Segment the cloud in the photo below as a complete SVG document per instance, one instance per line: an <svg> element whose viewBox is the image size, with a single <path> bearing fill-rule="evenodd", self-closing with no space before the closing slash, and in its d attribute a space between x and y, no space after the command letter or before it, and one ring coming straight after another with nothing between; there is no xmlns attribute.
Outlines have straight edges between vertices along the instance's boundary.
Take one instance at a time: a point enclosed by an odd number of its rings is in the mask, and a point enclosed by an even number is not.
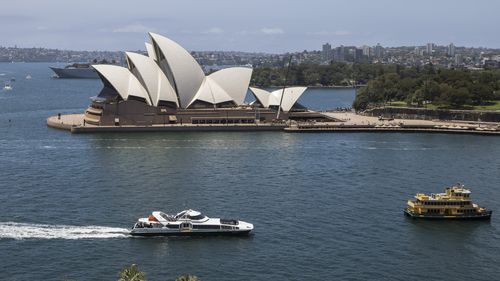
<svg viewBox="0 0 500 281"><path fill-rule="evenodd" d="M352 32L345 30L338 30L337 32L336 30L334 34L338 36L345 36L352 35Z"/></svg>
<svg viewBox="0 0 500 281"><path fill-rule="evenodd" d="M285 33L283 29L279 28L269 28L265 27L260 29L260 32L264 34L269 35L283 34Z"/></svg>
<svg viewBox="0 0 500 281"><path fill-rule="evenodd" d="M206 34L220 34L224 33L224 30L220 28L217 27L213 27L209 29L204 31L203 33Z"/></svg>
<svg viewBox="0 0 500 281"><path fill-rule="evenodd" d="M332 32L333 31L320 30L322 31L309 32L306 34L317 36L347 36L352 35L352 33L351 31L343 30L339 30Z"/></svg>
<svg viewBox="0 0 500 281"><path fill-rule="evenodd" d="M321 31L309 32L307 34L311 35L322 36L327 35L331 35L331 32L327 31L323 31L325 30Z"/></svg>
<svg viewBox="0 0 500 281"><path fill-rule="evenodd" d="M112 30L112 32L117 33L145 33L153 30L153 29L140 24L131 24L133 25L129 25L118 28Z"/></svg>

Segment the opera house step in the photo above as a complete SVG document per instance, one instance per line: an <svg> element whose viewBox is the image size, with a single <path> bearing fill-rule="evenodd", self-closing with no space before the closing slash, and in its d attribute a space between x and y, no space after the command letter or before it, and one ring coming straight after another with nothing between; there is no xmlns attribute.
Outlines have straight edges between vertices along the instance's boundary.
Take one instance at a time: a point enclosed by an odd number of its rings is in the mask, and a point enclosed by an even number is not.
<svg viewBox="0 0 500 281"><path fill-rule="evenodd" d="M89 107L86 109L86 113L88 113L94 115L101 116L103 112L103 109L91 107Z"/></svg>
<svg viewBox="0 0 500 281"><path fill-rule="evenodd" d="M85 123L86 123L94 125L99 126L100 122L100 118L98 117L86 114L85 113L84 118Z"/></svg>

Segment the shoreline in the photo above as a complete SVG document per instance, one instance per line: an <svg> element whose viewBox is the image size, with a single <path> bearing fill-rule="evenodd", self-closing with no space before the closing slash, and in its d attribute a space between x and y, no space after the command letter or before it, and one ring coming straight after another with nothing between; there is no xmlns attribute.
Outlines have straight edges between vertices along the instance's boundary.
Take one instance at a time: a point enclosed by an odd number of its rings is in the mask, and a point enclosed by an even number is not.
<svg viewBox="0 0 500 281"><path fill-rule="evenodd" d="M394 119L389 120L355 114L354 112L339 111L322 113L338 121L326 122L298 122L294 121L286 123L264 123L242 124L174 124L139 126L132 125L124 126L99 126L87 124L83 124L84 114L68 114L59 116L52 116L47 119L47 126L52 128L64 130L74 133L141 132L243 132L268 131L277 131L294 133L329 132L395 132L418 133L437 133L460 134L491 135L500 135L500 123L489 123L467 122L461 121L457 122L440 120Z"/></svg>
<svg viewBox="0 0 500 281"><path fill-rule="evenodd" d="M375 127L361 126L357 127L349 126L299 126L295 127L291 126L291 127L284 128L285 132L294 133L357 133L365 132L382 133L430 133L453 134L463 134L486 135L493 136L491 135L496 135L500 136L500 131L481 131L473 130L451 129L440 128L422 127Z"/></svg>

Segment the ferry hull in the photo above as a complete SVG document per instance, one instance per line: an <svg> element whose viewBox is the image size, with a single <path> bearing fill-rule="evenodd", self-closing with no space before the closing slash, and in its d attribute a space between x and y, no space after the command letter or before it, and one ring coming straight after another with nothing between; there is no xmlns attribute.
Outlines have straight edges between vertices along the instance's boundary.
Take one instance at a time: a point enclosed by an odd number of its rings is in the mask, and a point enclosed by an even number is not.
<svg viewBox="0 0 500 281"><path fill-rule="evenodd" d="M198 232L194 231L188 232L182 232L178 231L172 232L135 232L132 230L129 235L136 236L150 237L157 236L248 236L252 230L232 231L228 231L206 232Z"/></svg>
<svg viewBox="0 0 500 281"><path fill-rule="evenodd" d="M405 208L404 212L406 216L416 219L437 220L489 220L491 217L492 212L490 211L487 212L483 214L463 216L450 215L444 216L446 215L424 215L416 214L406 209Z"/></svg>

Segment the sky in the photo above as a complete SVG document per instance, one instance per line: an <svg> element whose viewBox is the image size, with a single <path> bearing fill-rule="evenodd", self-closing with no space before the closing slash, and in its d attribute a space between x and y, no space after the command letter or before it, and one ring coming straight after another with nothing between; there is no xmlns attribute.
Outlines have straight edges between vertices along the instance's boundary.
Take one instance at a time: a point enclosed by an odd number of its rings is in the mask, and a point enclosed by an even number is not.
<svg viewBox="0 0 500 281"><path fill-rule="evenodd" d="M372 0L343 1L333 0L310 0L304 1L288 0L253 0L249 1L229 0L143 0L139 1L121 0L0 0L0 46L38 47L79 50L143 50L148 37L147 32L159 33L176 41L189 50L202 51L219 50L276 53L307 50L320 50L323 43L330 42L333 46L346 45L360 45L407 46L424 45L429 42L446 45L452 42L457 46L466 46L500 48L500 1L496 0Z"/></svg>

